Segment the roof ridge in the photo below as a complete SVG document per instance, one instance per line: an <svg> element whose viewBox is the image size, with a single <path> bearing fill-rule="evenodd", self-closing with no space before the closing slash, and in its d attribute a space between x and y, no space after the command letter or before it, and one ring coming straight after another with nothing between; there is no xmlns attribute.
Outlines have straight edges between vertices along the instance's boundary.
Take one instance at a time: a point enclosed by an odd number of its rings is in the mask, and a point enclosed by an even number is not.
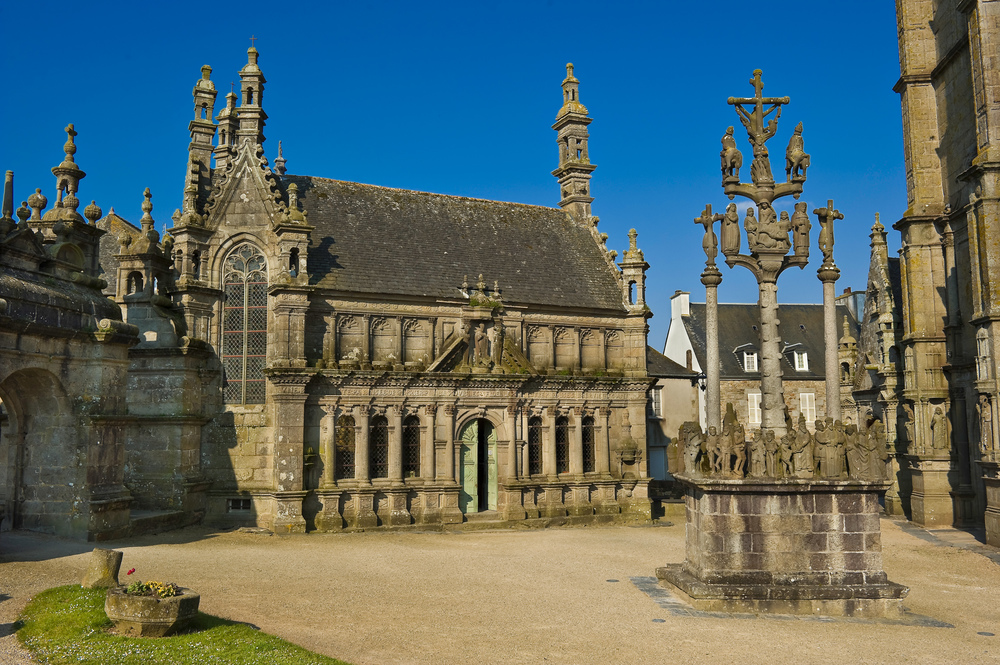
<svg viewBox="0 0 1000 665"><path fill-rule="evenodd" d="M286 174L280 177L284 179L295 178L305 178L330 182L404 193L420 194L426 196L434 196L460 200L473 201L531 208L537 208L548 211L565 212L557 207L481 198L419 190L401 188L328 178L316 176Z"/></svg>

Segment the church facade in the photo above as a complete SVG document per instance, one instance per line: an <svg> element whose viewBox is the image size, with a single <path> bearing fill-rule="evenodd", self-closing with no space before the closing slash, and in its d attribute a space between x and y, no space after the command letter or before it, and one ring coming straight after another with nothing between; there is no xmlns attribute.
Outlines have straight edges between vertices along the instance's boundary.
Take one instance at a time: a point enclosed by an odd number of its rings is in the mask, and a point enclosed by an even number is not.
<svg viewBox="0 0 1000 665"><path fill-rule="evenodd" d="M892 227L901 234L900 258L887 256L887 231L877 220L871 235L872 258L855 375L855 397L885 421L889 438L896 441L897 483L887 497L887 509L925 525L986 525L988 543L1000 544L1000 481L998 473L998 341L1000 333L998 235L995 222L1000 211L1000 75L997 67L1000 50L1000 3L980 0L901 0L897 5L901 76L894 89L901 95L907 184L907 211Z"/></svg>
<svg viewBox="0 0 1000 665"><path fill-rule="evenodd" d="M252 47L238 86L216 113L216 91L207 65L195 85L183 203L162 240L154 227L152 195L146 190L140 229L112 213L81 225L95 237L84 273L118 304L128 360L119 357L121 454L119 500L151 515L175 514L177 524L201 518L210 523L259 525L280 532L539 519L575 521L649 520L646 430L650 378L647 372L645 261L632 230L629 248L618 263L591 213L588 112L579 99L579 84L569 64L557 118L559 208L552 208L441 195L291 174L280 148L272 164L265 156L264 76ZM25 515L25 506L14 499L24 476L10 465L5 499L9 514ZM90 539L110 533L98 528L86 531ZM12 460L20 443L6 445Z"/></svg>

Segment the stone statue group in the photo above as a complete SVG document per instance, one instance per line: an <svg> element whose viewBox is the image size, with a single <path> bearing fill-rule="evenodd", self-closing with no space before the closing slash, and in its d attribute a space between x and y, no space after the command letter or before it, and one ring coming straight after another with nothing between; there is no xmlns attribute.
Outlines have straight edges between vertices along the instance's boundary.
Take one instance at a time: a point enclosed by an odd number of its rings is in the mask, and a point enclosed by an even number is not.
<svg viewBox="0 0 1000 665"><path fill-rule="evenodd" d="M710 476L725 478L763 478L853 480L881 483L889 477L889 453L886 443L884 424L876 417L859 426L828 418L815 421L815 433L808 431L806 418L800 414L797 426L786 412L786 434L780 438L770 429L755 429L748 440L743 424L738 421L732 403L728 403L721 433L713 425L704 433L697 423L689 422L680 427L678 446L683 452L683 472L693 477Z"/></svg>

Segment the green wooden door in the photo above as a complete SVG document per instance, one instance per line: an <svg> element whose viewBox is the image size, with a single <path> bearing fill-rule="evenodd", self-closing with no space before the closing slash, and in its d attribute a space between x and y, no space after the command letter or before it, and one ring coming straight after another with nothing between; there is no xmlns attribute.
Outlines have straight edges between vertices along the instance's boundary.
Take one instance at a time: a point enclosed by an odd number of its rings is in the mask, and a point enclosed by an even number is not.
<svg viewBox="0 0 1000 665"><path fill-rule="evenodd" d="M485 442L487 451L486 485L487 499L487 505L489 510L497 510L498 482L497 445L497 438L496 429L490 425L487 425L489 434Z"/></svg>
<svg viewBox="0 0 1000 665"><path fill-rule="evenodd" d="M462 513L478 512L478 454L479 450L478 439L478 421L472 421L465 426L460 435L460 480L461 488L459 500L459 506Z"/></svg>

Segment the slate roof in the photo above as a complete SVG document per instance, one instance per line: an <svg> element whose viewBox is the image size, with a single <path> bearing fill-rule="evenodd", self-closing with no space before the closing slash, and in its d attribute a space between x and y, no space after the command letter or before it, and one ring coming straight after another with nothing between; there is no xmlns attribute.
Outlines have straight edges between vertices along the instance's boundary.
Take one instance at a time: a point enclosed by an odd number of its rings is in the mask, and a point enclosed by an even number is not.
<svg viewBox="0 0 1000 665"><path fill-rule="evenodd" d="M297 183L301 207L308 212L308 224L313 225L308 260L312 284L342 292L423 297L448 300L465 300L460 288L465 276L473 289L481 273L490 291L497 280L505 303L624 311L619 282L589 230L574 223L562 209L419 192L306 176L282 176L284 184Z"/></svg>
<svg viewBox="0 0 1000 665"><path fill-rule="evenodd" d="M697 372L690 370L683 366L668 358L650 346L647 346L647 373L651 376L657 378L692 378L697 376Z"/></svg>
<svg viewBox="0 0 1000 665"><path fill-rule="evenodd" d="M779 309L779 332L784 358L782 367L784 379L821 379L825 378L824 357L823 306L818 304L780 304ZM720 373L722 379L740 379L759 376L759 372L745 372L743 365L743 350L759 352L759 310L757 304L718 304ZM690 303L690 316L682 318L700 366L706 367L705 303ZM858 336L858 324L845 305L837 305L837 338L841 337L843 317L849 317L853 335ZM795 370L793 354L796 350L808 353L808 371Z"/></svg>

